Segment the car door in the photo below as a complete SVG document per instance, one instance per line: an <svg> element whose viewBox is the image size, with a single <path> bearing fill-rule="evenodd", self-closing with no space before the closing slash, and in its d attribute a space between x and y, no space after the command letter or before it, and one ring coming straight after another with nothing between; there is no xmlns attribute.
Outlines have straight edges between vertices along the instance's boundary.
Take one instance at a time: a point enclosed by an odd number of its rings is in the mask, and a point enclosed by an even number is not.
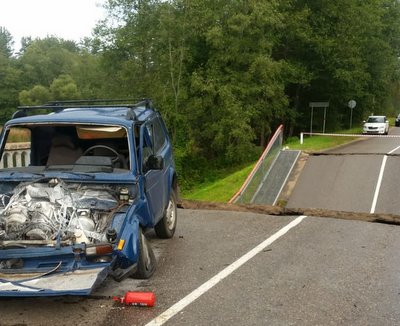
<svg viewBox="0 0 400 326"><path fill-rule="evenodd" d="M142 168L144 179L144 183L145 191L148 203L153 215L154 220L151 222L155 225L162 217L167 204L168 192L168 164L162 164L162 167L158 169L149 168L149 158L157 156L156 157L161 158L161 162L165 162L166 156L166 147L167 140L164 132L162 128L160 128L160 123L157 116L155 118L145 123L143 131Z"/></svg>

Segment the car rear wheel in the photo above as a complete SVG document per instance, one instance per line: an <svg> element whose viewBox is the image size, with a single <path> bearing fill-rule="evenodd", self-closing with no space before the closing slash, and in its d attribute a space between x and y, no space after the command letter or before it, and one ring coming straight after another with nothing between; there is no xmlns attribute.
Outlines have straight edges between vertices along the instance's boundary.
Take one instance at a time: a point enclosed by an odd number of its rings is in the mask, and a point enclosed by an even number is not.
<svg viewBox="0 0 400 326"><path fill-rule="evenodd" d="M175 232L176 227L177 223L177 203L175 191L172 188L169 201L163 217L155 226L155 232L159 238L172 238Z"/></svg>
<svg viewBox="0 0 400 326"><path fill-rule="evenodd" d="M137 264L137 268L136 272L132 274L132 278L139 279L147 279L151 277L155 270L156 264L156 259L153 251L144 233L143 232L142 228L139 228L139 256Z"/></svg>

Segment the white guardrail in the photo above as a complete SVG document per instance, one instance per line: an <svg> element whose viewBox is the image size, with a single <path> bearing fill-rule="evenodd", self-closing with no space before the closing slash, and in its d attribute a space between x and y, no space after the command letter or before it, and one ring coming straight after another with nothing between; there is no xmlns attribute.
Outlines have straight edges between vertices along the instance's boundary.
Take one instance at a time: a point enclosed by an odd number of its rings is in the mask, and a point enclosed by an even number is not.
<svg viewBox="0 0 400 326"><path fill-rule="evenodd" d="M25 142L23 143L15 143L7 144L1 160L0 163L0 168L21 167L30 165L30 143Z"/></svg>
<svg viewBox="0 0 400 326"><path fill-rule="evenodd" d="M308 135L313 136L313 135L318 136L329 136L348 137L360 137L372 138L376 137L383 138L400 138L400 135L389 135L369 134L344 134L324 133L315 133L305 132L301 132L300 135L300 144L303 144L304 140L304 135Z"/></svg>

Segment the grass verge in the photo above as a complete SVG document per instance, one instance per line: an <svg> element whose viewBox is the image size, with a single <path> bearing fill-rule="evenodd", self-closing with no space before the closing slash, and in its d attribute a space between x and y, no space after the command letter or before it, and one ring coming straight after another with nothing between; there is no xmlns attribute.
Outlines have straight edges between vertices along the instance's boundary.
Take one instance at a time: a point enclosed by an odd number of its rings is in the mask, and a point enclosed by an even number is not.
<svg viewBox="0 0 400 326"><path fill-rule="evenodd" d="M362 131L361 128L353 128L355 129L343 130L334 133L339 134L348 134L349 136L309 136L304 136L303 144L300 144L300 140L299 137L292 137L288 138L284 145L291 149L306 151L319 151L335 147L352 141L358 138L355 136L350 136L350 135L354 135L361 134Z"/></svg>
<svg viewBox="0 0 400 326"><path fill-rule="evenodd" d="M212 182L202 184L197 187L196 190L182 193L181 195L184 199L204 201L221 202L228 202L240 188L247 177L253 168L256 162L254 162L227 176Z"/></svg>

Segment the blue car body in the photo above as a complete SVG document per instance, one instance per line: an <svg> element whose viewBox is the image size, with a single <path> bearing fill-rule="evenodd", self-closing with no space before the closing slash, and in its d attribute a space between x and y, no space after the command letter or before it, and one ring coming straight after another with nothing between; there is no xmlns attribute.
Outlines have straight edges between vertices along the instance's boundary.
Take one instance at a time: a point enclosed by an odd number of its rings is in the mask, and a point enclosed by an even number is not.
<svg viewBox="0 0 400 326"><path fill-rule="evenodd" d="M147 228L155 228L157 235L164 238L172 238L176 225L176 211L177 179L170 140L160 113L153 109L150 101L131 104L86 103L60 102L38 107L21 107L16 116L5 124L0 139L0 149L4 168L0 170L0 296L87 295L110 274L118 281L130 276L142 278L149 278L154 270L155 258L144 232ZM16 161L9 140L15 130L23 130L29 141L29 156L22 160L22 166L11 166ZM50 110L50 113L31 115L25 114L38 110Z"/></svg>

